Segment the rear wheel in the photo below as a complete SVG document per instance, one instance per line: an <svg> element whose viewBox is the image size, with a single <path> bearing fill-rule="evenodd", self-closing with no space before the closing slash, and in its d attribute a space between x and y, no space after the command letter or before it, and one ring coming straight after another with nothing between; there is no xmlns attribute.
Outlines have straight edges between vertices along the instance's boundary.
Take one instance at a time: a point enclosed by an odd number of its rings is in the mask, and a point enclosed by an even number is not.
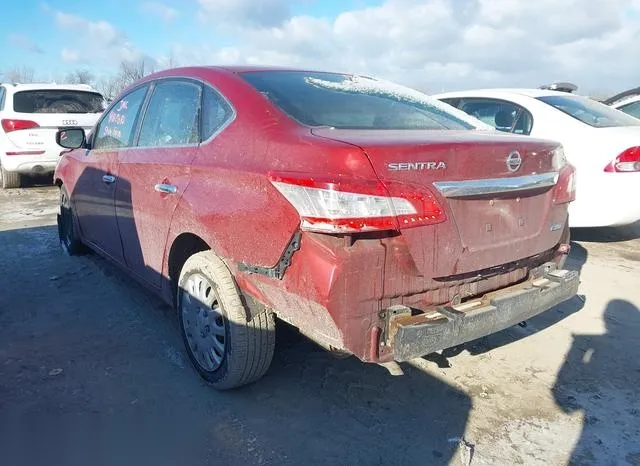
<svg viewBox="0 0 640 466"><path fill-rule="evenodd" d="M65 253L71 256L76 255L80 255L86 252L86 248L81 241L78 232L76 219L71 205L69 196L65 186L60 186L60 211L57 217L58 229L60 243L62 248Z"/></svg>
<svg viewBox="0 0 640 466"><path fill-rule="evenodd" d="M4 168L0 167L0 184L3 189L18 188L21 184L21 177L19 173L6 171Z"/></svg>
<svg viewBox="0 0 640 466"><path fill-rule="evenodd" d="M192 255L185 263L180 274L177 301L179 321L183 340L190 360L201 377L219 390L229 389L248 384L262 377L268 369L272 359L275 345L275 323L273 314L267 309L249 318L249 314L244 306L233 278L223 261L209 250Z"/></svg>

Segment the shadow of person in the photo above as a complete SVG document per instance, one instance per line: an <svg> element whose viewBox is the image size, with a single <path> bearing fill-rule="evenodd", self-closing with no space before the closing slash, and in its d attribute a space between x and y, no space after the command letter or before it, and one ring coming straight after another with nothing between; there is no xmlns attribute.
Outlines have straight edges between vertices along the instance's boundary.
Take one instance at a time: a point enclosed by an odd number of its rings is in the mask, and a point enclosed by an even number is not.
<svg viewBox="0 0 640 466"><path fill-rule="evenodd" d="M557 404L566 413L582 412L584 416L581 434L568 463L573 465L592 464L640 464L640 364L637 358L637 344L640 333L640 310L630 302L623 300L612 300L608 304L604 314L606 333L602 335L592 334L573 335L572 345L559 372L552 391Z"/></svg>

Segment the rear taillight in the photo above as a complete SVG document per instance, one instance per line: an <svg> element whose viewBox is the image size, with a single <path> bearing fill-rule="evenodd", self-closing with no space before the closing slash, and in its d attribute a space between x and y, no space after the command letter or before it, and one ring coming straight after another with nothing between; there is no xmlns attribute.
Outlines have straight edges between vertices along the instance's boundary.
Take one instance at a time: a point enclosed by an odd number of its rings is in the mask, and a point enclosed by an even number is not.
<svg viewBox="0 0 640 466"><path fill-rule="evenodd" d="M28 120L12 119L2 119L1 123L3 130L7 133L14 131L35 128L40 127L36 122Z"/></svg>
<svg viewBox="0 0 640 466"><path fill-rule="evenodd" d="M569 203L575 200L576 182L576 175L575 168L571 165L567 163L559 173L555 189L554 202L557 204Z"/></svg>
<svg viewBox="0 0 640 466"><path fill-rule="evenodd" d="M330 233L349 233L388 230L395 230L438 223L447 219L441 206L431 193L422 188L418 189L395 183L384 185L378 181L331 178L325 176L300 178L296 176L272 174L270 178L273 185L293 206L301 216L301 226L302 230Z"/></svg>
<svg viewBox="0 0 640 466"><path fill-rule="evenodd" d="M605 172L640 172L640 146L630 148L621 153L618 157L607 165L604 169Z"/></svg>

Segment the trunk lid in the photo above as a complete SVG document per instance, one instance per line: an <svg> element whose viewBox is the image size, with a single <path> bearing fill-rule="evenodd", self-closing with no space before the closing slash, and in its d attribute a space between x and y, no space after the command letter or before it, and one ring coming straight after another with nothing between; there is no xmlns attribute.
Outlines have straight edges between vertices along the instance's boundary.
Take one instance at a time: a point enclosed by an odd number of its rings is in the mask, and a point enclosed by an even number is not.
<svg viewBox="0 0 640 466"><path fill-rule="evenodd" d="M480 271L535 255L552 248L558 243L566 220L566 205L553 204L554 185L557 179L552 152L558 144L531 138L476 131L415 131L339 130L322 128L311 130L315 135L356 145L366 153L377 176L384 183L398 182L421 189L427 189L438 198L447 214L448 220L440 224L406 229L402 233L417 268L422 274L434 277L448 277Z"/></svg>

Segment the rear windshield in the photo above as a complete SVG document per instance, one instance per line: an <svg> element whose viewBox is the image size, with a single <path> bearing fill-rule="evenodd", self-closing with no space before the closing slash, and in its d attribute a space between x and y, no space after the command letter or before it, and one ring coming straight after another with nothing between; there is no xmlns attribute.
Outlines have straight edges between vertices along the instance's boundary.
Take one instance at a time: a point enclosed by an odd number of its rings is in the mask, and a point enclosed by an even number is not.
<svg viewBox="0 0 640 466"><path fill-rule="evenodd" d="M13 101L14 111L21 113L99 113L104 110L104 99L99 93L86 91L72 90L31 90L27 91L21 91L14 94Z"/></svg>
<svg viewBox="0 0 640 466"><path fill-rule="evenodd" d="M453 130L474 129L472 125L453 115L447 110L449 106L432 99L421 93L405 87L369 78L342 74L292 71L263 71L240 74L244 79L292 118L307 126L322 126L343 129L394 129L398 130L413 129L449 129Z"/></svg>
<svg viewBox="0 0 640 466"><path fill-rule="evenodd" d="M585 97L577 96L548 96L538 97L538 99L575 118L593 127L602 128L607 127L630 126L640 126L640 120L634 118L608 106Z"/></svg>

